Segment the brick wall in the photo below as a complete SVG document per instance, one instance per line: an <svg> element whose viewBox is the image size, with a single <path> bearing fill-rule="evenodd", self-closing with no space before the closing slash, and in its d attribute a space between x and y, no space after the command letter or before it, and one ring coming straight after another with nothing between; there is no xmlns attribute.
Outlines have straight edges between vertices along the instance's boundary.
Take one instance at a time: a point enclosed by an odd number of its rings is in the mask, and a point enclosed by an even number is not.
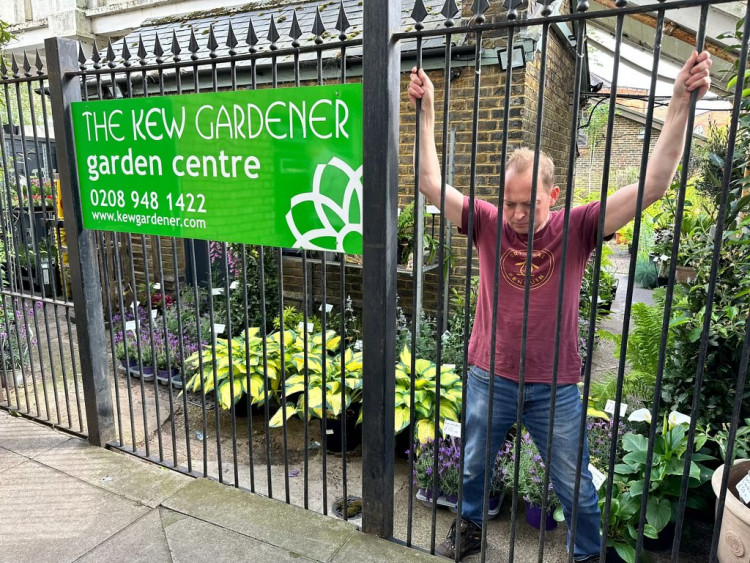
<svg viewBox="0 0 750 563"><path fill-rule="evenodd" d="M639 132L645 126L616 112L613 133L613 141L610 160L610 189L615 189L637 181L643 147L643 139L639 139ZM576 163L575 185L579 196L590 194L597 199L601 189L605 142L603 137L596 147L581 147L579 157ZM649 154L651 153L658 137L659 131L654 127L651 136Z"/></svg>

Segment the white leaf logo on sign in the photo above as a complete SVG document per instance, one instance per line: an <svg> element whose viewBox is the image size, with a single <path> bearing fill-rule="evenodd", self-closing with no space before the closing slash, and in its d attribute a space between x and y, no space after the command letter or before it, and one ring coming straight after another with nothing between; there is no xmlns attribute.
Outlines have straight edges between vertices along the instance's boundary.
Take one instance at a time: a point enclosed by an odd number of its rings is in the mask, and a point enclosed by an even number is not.
<svg viewBox="0 0 750 563"><path fill-rule="evenodd" d="M301 247L312 250L326 250L330 251L335 249L318 245L315 241L322 238L334 238L336 242L336 252L344 252L344 240L349 234L354 233L362 234L361 204L362 200L362 165L354 170L346 163L337 157L333 157L327 164L317 164L313 180L312 192L295 195L291 200L291 208L286 217L287 223L296 240L295 247ZM321 192L321 187L323 175L329 168L340 171L348 177L342 202L337 202ZM322 227L313 229L302 233L295 223L293 216L293 210L296 205L311 202ZM326 210L336 215L344 224L339 232L331 223ZM350 222L350 209L354 205L359 207L359 215L355 222Z"/></svg>

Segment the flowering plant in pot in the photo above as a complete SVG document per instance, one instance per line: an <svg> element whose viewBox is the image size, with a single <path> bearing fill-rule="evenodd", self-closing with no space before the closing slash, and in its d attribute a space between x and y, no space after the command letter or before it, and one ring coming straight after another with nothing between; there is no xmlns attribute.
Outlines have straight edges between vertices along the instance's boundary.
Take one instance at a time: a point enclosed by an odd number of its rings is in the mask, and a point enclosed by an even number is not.
<svg viewBox="0 0 750 563"><path fill-rule="evenodd" d="M528 432L524 430L521 436L520 455L516 456L515 443L508 441L504 446L508 452L501 462L504 469L509 489L514 486L514 467L518 459L519 473L516 492L522 496L526 506L526 518L528 523L536 528L540 527L542 518L546 518L546 529L555 528L556 523L552 515L559 504L551 483L544 487L545 465ZM546 515L541 514L541 508L544 502L547 511Z"/></svg>
<svg viewBox="0 0 750 563"><path fill-rule="evenodd" d="M461 479L460 466L461 445L459 438L449 437L438 439L438 494L437 503L455 510L457 506L459 484ZM432 498L434 462L434 442L428 439L425 443L415 443L416 455L413 474L413 483L418 486L417 499L429 502ZM493 517L499 513L499 509L506 486L507 475L502 460L507 456L509 451L506 443L496 456L490 483L490 491L488 516Z"/></svg>

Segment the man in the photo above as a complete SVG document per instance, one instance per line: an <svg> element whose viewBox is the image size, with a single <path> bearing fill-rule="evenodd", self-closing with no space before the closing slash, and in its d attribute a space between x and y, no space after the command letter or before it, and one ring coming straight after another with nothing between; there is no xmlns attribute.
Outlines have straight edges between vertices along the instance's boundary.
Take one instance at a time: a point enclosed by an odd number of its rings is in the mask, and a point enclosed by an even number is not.
<svg viewBox="0 0 750 563"><path fill-rule="evenodd" d="M493 423L490 452L497 452L510 427L515 423L518 400L524 289L530 217L534 153L526 148L512 152L506 165L502 221L497 326L491 327L497 229L497 207L476 198L472 238L478 250L480 279L475 322L469 346L469 364L464 445L463 502L461 518L456 519L448 535L436 550L438 554L455 559L456 529L460 535L460 558L480 550L490 381L494 384ZM550 211L561 191L554 183L554 164L546 154L539 154L538 186L533 221L533 254L531 272L522 417L542 456L546 456L551 394L557 305L563 237L564 212ZM553 444L549 464L552 484L561 503L569 529L573 509L579 429L583 410L577 385L581 375L577 326L580 287L586 263L595 246L600 210L599 201L571 209L561 326ZM684 145L691 93L697 90L699 99L710 89L710 54L693 52L677 76L663 129L646 168L643 209L663 197L674 177ZM435 142L434 87L425 73L414 68L407 91L412 104L421 99L420 189L431 203L440 205L441 177ZM575 561L597 561L601 546L599 500L588 468L588 449L584 442L574 553ZM635 218L638 184L623 187L607 198L603 236L608 237ZM451 186L446 186L444 215L465 235L468 228L469 199ZM496 336L494 377L490 377L490 349L493 330Z"/></svg>

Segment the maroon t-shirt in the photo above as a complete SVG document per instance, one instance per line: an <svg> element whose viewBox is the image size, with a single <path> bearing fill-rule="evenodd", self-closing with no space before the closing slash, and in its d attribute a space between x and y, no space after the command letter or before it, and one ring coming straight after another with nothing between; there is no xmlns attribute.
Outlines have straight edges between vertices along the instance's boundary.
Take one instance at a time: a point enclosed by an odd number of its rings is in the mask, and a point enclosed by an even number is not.
<svg viewBox="0 0 750 563"><path fill-rule="evenodd" d="M553 211L546 225L534 237L527 334L525 382L551 383L553 366L557 307L563 240L564 211ZM517 233L503 220L498 296L498 314L496 332L495 374L518 382L520 369L524 292L528 236ZM580 289L586 263L595 246L600 207L598 201L571 209L560 337L560 351L558 369L558 385L580 382L581 362L578 350L578 314ZM490 371L490 358L493 282L495 271L495 249L497 237L497 207L483 200L475 199L474 231L473 238L479 257L479 289L475 320L469 347L469 363ZM469 198L464 198L461 234L465 234L468 223Z"/></svg>

